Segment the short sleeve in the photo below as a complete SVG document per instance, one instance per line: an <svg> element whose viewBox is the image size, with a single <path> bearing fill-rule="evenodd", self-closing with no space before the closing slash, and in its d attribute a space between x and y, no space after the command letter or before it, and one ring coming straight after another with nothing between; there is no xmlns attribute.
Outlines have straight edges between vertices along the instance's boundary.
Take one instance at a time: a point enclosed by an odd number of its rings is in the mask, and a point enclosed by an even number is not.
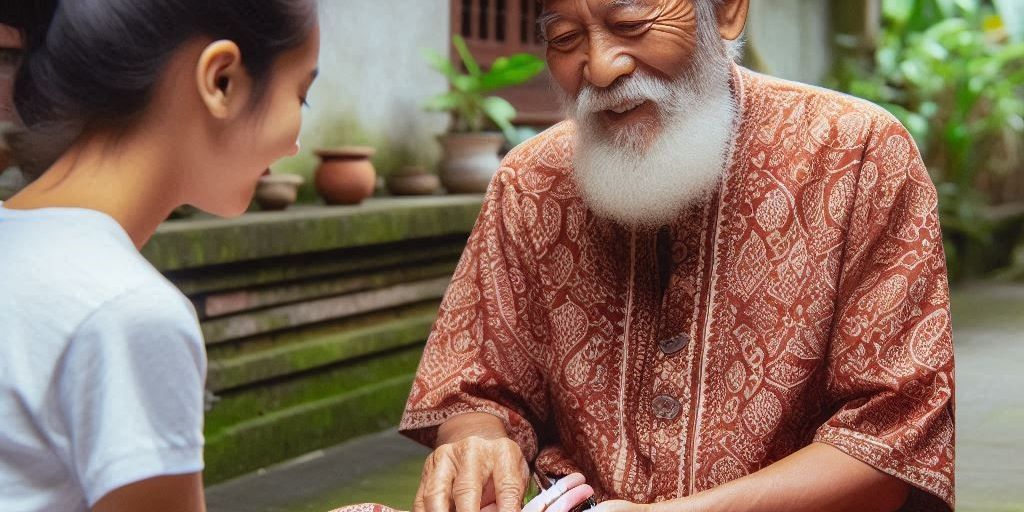
<svg viewBox="0 0 1024 512"><path fill-rule="evenodd" d="M90 507L111 491L126 485L157 476L186 474L202 471L203 424L206 360L202 338L194 312L183 296L166 283L158 282L123 294L104 304L79 326L59 367L59 408L73 459L71 470L77 477Z"/></svg>
<svg viewBox="0 0 1024 512"><path fill-rule="evenodd" d="M838 311L830 347L828 373L828 395L835 414L817 431L816 441L827 443L912 485L913 491L903 510L949 510L954 504L954 476L953 353L946 267L938 218L936 191L911 138L897 122L878 130L862 161L838 291Z"/></svg>
<svg viewBox="0 0 1024 512"><path fill-rule="evenodd" d="M483 208L444 298L417 373L400 427L403 434L430 446L435 444L437 427L453 416L470 412L489 413L501 419L511 439L518 443L529 461L537 455L537 425L546 421L548 408L545 381L532 354L538 345L530 330L529 309L524 293L529 254L523 247L523 226L520 218L513 170L505 167L495 177L484 201Z"/></svg>

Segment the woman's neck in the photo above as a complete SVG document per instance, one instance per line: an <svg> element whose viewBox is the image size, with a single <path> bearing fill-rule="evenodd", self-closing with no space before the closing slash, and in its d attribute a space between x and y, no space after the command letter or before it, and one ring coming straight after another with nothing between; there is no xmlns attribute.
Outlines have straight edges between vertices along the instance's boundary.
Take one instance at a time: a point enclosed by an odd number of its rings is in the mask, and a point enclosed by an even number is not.
<svg viewBox="0 0 1024 512"><path fill-rule="evenodd" d="M147 140L145 136L137 133L117 137L98 135L82 137L41 176L5 203L5 207L15 209L31 209L49 207L74 207L90 209L106 213L123 227L137 248L141 248L150 238L160 224L181 202L174 171L181 168L172 162L173 155Z"/></svg>

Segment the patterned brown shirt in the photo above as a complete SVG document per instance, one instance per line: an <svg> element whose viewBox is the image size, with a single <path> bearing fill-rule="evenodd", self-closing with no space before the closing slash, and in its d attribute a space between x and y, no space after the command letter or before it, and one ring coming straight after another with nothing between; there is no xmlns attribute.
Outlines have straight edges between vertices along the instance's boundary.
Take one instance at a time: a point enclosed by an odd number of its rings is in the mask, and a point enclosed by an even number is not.
<svg viewBox="0 0 1024 512"><path fill-rule="evenodd" d="M722 186L659 231L629 229L592 215L571 179L574 124L561 123L509 153L492 184L425 350L401 426L403 433L428 445L434 441L437 426L453 415L477 410L497 415L537 469L556 476L580 469L602 499L621 498L645 504L690 495L754 472L813 442L826 443L914 486L905 510L947 510L954 502L953 358L947 282L934 187L910 136L894 118L871 104L829 91L775 79L737 68L731 85L741 112Z"/></svg>

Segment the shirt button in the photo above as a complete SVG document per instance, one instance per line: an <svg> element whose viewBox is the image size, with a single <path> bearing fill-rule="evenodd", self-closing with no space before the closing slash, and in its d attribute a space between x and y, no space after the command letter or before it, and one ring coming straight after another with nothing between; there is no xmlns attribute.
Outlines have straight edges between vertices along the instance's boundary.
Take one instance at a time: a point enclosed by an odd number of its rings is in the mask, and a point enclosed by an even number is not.
<svg viewBox="0 0 1024 512"><path fill-rule="evenodd" d="M666 395L659 395L652 400L652 409L655 416L661 419L668 420L673 420L679 415L681 408L679 401Z"/></svg>
<svg viewBox="0 0 1024 512"><path fill-rule="evenodd" d="M688 345L690 341L690 337L686 334L681 334L671 338L664 339L659 342L659 346L663 353L667 355L671 355L680 351Z"/></svg>

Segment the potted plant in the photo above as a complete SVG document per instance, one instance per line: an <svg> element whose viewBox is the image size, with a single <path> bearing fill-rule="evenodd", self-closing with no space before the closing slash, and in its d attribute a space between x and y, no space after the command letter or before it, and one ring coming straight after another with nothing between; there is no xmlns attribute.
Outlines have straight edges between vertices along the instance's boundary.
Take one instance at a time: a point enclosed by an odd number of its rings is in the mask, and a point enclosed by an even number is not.
<svg viewBox="0 0 1024 512"><path fill-rule="evenodd" d="M290 205L296 202L298 194L298 189L304 181L303 177L299 175L286 173L271 173L268 168L259 179L254 197L262 210L267 211L275 211L284 210Z"/></svg>
<svg viewBox="0 0 1024 512"><path fill-rule="evenodd" d="M388 177L387 182L388 191L393 195L399 196L416 195L431 195L435 193L441 184L438 176L428 172L424 167L414 165L405 167Z"/></svg>
<svg viewBox="0 0 1024 512"><path fill-rule="evenodd" d="M484 192L500 163L498 152L505 138L516 140L516 131L511 122L516 117L516 110L507 100L489 94L503 88L524 83L533 78L544 69L544 62L533 54L522 53L496 59L489 69L484 70L472 55L462 37L453 35L453 44L466 71L460 72L454 63L437 53L429 50L424 54L432 67L444 75L450 81L450 90L429 100L425 106L427 110L452 112L453 126L451 132L440 137L444 151L440 169L440 179L450 192ZM500 129L502 133L484 132L488 121Z"/></svg>

